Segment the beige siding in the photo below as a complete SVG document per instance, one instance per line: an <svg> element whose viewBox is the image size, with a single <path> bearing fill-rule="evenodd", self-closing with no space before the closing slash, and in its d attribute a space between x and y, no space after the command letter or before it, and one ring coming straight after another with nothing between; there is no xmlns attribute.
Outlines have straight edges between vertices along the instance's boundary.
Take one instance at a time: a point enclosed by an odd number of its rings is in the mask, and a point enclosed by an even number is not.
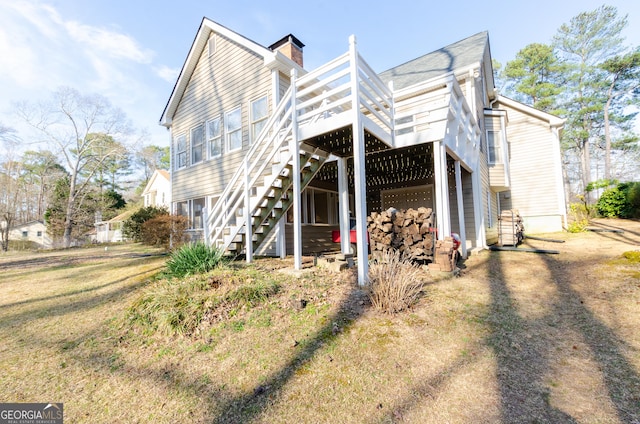
<svg viewBox="0 0 640 424"><path fill-rule="evenodd" d="M488 164L489 168L489 176L491 187L503 187L507 185L507 181L505 177L505 172L506 172L504 164L500 163ZM484 136L486 137L486 131L501 131L501 120L499 116L487 116L485 119L486 128ZM508 157L508 152L502 152L503 158L505 161ZM488 139L487 141L487 151L488 149ZM488 156L488 152L484 154Z"/></svg>
<svg viewBox="0 0 640 424"><path fill-rule="evenodd" d="M509 197L502 207L516 208L523 217L561 216L561 195L559 194L554 165L555 156L559 154L554 148L553 135L548 123L516 110L507 109L509 120L507 128L507 136L510 147L510 161L511 191L505 197Z"/></svg>
<svg viewBox="0 0 640 424"><path fill-rule="evenodd" d="M216 52L210 58L208 49L204 49L173 119L172 132L174 139L181 134L187 134L187 168L174 170L172 178L172 193L174 202L207 195L219 194L241 163L243 156L243 151L249 147L250 102L267 94L271 104L271 72L263 66L263 58L258 56L253 52L219 35L216 35ZM223 141L223 153L221 157L205 160L195 165L191 165L190 144L190 130L196 126L232 110L241 106L243 134L243 150L226 153Z"/></svg>

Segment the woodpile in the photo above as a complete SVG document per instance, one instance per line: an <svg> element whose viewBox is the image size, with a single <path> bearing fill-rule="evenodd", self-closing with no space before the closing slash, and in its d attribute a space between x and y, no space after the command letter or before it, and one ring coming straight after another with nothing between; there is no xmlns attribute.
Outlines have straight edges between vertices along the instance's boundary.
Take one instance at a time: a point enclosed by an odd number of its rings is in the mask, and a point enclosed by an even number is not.
<svg viewBox="0 0 640 424"><path fill-rule="evenodd" d="M524 227L522 219L517 209L503 210L498 218L499 222L498 230L499 236L498 245L507 245L516 246L524 240Z"/></svg>
<svg viewBox="0 0 640 424"><path fill-rule="evenodd" d="M374 259L379 259L386 250L399 250L400 254L413 260L431 260L433 256L433 250L435 235L433 227L434 221L434 215L430 208L421 207L417 209L399 210L392 208L379 213L373 212L367 219L367 225L371 254Z"/></svg>
<svg viewBox="0 0 640 424"><path fill-rule="evenodd" d="M453 237L446 237L442 240L437 240L435 246L433 262L428 265L429 271L447 272L451 272L455 271L457 267L458 253L455 247L455 243Z"/></svg>

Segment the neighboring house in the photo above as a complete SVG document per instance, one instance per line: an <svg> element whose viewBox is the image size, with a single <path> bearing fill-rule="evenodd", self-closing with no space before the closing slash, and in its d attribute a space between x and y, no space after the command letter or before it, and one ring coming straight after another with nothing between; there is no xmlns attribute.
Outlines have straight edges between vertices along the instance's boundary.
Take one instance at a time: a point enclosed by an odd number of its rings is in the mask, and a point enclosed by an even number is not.
<svg viewBox="0 0 640 424"><path fill-rule="evenodd" d="M154 206L155 207L165 207L169 210L171 207L171 185L169 172L165 170L157 169L154 172L148 182L142 194L144 202L144 207Z"/></svg>
<svg viewBox="0 0 640 424"><path fill-rule="evenodd" d="M32 242L42 249L49 249L53 247L53 243L46 230L46 226L43 221L35 220L29 222L13 226L10 230L9 235L9 240L18 241L28 241Z"/></svg>
<svg viewBox="0 0 640 424"><path fill-rule="evenodd" d="M438 237L460 233L463 257L471 249L482 249L498 240L497 218L502 209L518 209L535 231L557 231L565 220L559 142L562 120L500 96L495 92L488 33L482 32L378 74L372 70L358 52L354 36L350 39L347 53L310 72L303 68L302 43L291 34L266 48L205 17L202 23L159 123L171 130L172 212L190 217L192 236L245 255L249 261L254 254L281 255L294 253L296 266L301 267L301 256L331 248L331 230L340 229L344 253L348 251L350 222L355 218L359 258L366 255L366 215L389 208L432 207L436 213ZM358 281L367 281L368 262L358 261Z"/></svg>
<svg viewBox="0 0 640 424"><path fill-rule="evenodd" d="M99 243L121 242L126 241L122 231L123 222L136 212L135 210L128 210L107 221L103 221L98 218L95 223L95 237L94 242Z"/></svg>

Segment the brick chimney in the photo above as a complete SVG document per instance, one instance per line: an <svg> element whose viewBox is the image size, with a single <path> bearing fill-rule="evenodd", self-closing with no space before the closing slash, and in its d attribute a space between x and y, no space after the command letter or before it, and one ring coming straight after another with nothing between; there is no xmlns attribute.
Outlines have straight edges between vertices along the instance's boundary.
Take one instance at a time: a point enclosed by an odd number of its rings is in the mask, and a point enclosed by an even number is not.
<svg viewBox="0 0 640 424"><path fill-rule="evenodd" d="M296 63L302 67L303 67L303 50L304 44L294 36L291 33L271 45L269 49L273 50L277 50Z"/></svg>

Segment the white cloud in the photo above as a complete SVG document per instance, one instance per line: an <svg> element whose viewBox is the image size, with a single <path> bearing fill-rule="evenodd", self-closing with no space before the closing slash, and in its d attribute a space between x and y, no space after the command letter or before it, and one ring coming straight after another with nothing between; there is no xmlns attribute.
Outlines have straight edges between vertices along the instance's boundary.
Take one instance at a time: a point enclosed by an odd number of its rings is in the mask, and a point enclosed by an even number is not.
<svg viewBox="0 0 640 424"><path fill-rule="evenodd" d="M155 129L164 99L159 98L159 91L155 85L162 79L171 82L175 81L178 72L167 67L153 64L154 52L144 47L134 38L123 32L104 25L94 26L64 16L54 7L35 0L0 0L0 85L2 92L0 99L0 122L16 127L18 123L11 113L13 101L37 101L48 97L51 92L59 86L71 86L87 94L98 93L106 97L113 105L123 109L139 128L150 127ZM154 133L154 139L164 140L167 136L163 133L159 136Z"/></svg>
<svg viewBox="0 0 640 424"><path fill-rule="evenodd" d="M180 71L179 69L171 68L167 66L162 65L162 66L153 67L155 72L159 77L168 82L173 83L176 81L179 75Z"/></svg>
<svg viewBox="0 0 640 424"><path fill-rule="evenodd" d="M79 43L93 50L97 50L113 58L130 60L138 63L145 64L151 63L153 52L148 49L143 49L129 36L102 28L98 28L72 21L65 21L64 25L72 39Z"/></svg>

